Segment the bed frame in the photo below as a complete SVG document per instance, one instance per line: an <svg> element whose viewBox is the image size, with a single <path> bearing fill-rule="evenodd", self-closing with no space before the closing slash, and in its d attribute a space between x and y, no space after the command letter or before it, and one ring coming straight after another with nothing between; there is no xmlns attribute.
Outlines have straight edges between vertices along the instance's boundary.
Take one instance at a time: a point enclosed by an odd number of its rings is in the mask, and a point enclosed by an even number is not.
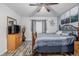
<svg viewBox="0 0 79 59"><path fill-rule="evenodd" d="M36 37L34 32L32 32L32 55L35 55L37 53L34 51L33 50L35 43Z"/></svg>

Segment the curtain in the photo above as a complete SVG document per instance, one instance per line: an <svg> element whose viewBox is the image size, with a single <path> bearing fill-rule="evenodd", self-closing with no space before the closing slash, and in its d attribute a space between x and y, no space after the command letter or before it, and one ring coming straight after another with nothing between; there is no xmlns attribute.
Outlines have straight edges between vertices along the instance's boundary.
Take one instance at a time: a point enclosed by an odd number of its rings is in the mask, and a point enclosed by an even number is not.
<svg viewBox="0 0 79 59"><path fill-rule="evenodd" d="M47 28L46 24L46 20L42 20L42 33L46 33L46 29L47 31L46 26Z"/></svg>
<svg viewBox="0 0 79 59"><path fill-rule="evenodd" d="M36 21L34 20L32 20L32 32L36 32Z"/></svg>

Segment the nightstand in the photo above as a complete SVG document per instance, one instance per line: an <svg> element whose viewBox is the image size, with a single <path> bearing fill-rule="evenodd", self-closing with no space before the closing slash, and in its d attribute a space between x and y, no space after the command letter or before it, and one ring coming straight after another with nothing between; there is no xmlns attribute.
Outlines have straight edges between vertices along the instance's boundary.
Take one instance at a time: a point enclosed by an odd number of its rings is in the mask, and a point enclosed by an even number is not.
<svg viewBox="0 0 79 59"><path fill-rule="evenodd" d="M79 41L74 41L74 54L75 56L79 56Z"/></svg>

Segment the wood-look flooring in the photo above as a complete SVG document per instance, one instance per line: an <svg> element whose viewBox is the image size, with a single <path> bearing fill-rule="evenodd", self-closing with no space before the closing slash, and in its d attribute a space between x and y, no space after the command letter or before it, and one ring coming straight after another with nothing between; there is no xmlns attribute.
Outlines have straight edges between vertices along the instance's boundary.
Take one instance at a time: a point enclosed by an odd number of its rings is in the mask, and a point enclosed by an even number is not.
<svg viewBox="0 0 79 59"><path fill-rule="evenodd" d="M16 51L11 53L7 53L7 52L1 55L4 56L31 56L32 54L32 49L31 42L25 42L17 49L16 50Z"/></svg>
<svg viewBox="0 0 79 59"><path fill-rule="evenodd" d="M28 41L26 42L24 42L18 49L17 48L15 52L9 53L6 52L0 56L32 56L32 44L31 43L33 42ZM64 53L59 54L55 53L56 54L39 54L36 56L73 56L73 54L69 54L71 55L67 54L62 54Z"/></svg>

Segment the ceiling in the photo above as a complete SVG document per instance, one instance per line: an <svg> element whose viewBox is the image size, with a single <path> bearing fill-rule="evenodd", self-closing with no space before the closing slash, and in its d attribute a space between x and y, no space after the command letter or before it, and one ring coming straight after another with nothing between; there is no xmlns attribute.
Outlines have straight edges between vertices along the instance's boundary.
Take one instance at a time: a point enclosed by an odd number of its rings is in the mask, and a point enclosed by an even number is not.
<svg viewBox="0 0 79 59"><path fill-rule="evenodd" d="M21 16L25 17L34 16L45 16L43 17L47 16L45 17L50 16L57 16L63 14L63 13L76 5L78 4L74 3L61 3L54 5L49 5L48 8L52 11L50 12L46 11L46 9L44 8L40 8L42 9L38 12L35 11L37 10L39 6L29 6L29 3L7 3L4 5L6 5L10 8Z"/></svg>

